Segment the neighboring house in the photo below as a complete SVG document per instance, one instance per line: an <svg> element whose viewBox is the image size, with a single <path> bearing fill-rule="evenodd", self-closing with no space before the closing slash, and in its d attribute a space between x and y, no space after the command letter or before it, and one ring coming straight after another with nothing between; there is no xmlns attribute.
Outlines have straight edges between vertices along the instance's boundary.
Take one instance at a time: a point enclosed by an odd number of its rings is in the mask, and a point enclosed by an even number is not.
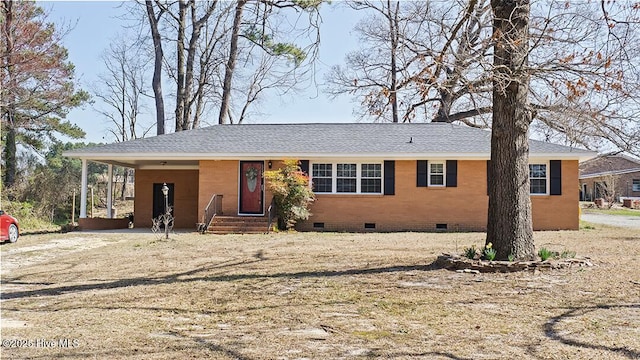
<svg viewBox="0 0 640 360"><path fill-rule="evenodd" d="M224 216L265 218L272 197L264 184L263 171L278 168L282 159L292 158L300 160L302 169L310 175L317 198L311 207L312 216L309 220L298 224L298 230L353 231L385 231L486 230L488 201L487 188L487 168L490 157L490 131L443 123L401 124L335 124L221 125L118 143L69 151L64 155L82 159L84 168L89 160L135 168L135 227L151 227L153 218L163 212L164 199L160 189L165 182L169 188L168 202L174 207L175 226L179 228L194 228L204 217L206 208L216 193ZM590 159L596 154L585 150L530 140L530 161L531 193L534 228L539 230L579 229L578 161Z"/></svg>
<svg viewBox="0 0 640 360"><path fill-rule="evenodd" d="M592 201L598 198L604 198L607 192L613 192L615 199L618 200L622 197L640 197L640 160L623 155L618 154L616 155L602 155L584 162L580 166L580 188L582 201Z"/></svg>

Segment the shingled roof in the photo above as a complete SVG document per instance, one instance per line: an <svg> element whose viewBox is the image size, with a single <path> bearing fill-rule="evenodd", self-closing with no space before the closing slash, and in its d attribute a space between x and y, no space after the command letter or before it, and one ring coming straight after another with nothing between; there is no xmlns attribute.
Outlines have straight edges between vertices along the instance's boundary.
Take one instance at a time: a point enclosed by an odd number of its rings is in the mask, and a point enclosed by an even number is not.
<svg viewBox="0 0 640 360"><path fill-rule="evenodd" d="M402 124L380 123L317 123L313 124L266 124L220 125L146 138L74 150L65 152L66 156L96 160L141 159L237 159L254 157L275 158L293 157L297 158L330 157L383 157L387 159L425 158L430 157L465 158L490 158L490 131L443 123L408 123ZM538 141L530 140L530 156L551 156L559 158L587 159L596 155L586 150Z"/></svg>
<svg viewBox="0 0 640 360"><path fill-rule="evenodd" d="M632 158L622 154L617 154L613 155L609 154L605 154L589 160L581 164L579 169L581 179L609 175L617 175L636 172L640 172L640 160Z"/></svg>

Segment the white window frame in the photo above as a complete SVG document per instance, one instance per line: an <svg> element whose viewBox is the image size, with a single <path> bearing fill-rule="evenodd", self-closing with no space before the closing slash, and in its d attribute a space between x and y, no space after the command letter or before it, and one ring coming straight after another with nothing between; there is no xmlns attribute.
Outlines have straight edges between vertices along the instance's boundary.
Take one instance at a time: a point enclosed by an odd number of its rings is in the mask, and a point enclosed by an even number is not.
<svg viewBox="0 0 640 360"><path fill-rule="evenodd" d="M429 160L428 162L427 160L427 170L428 186L431 187L446 187L446 161L433 161ZM432 165L436 165L434 164L441 164L442 166L442 180L443 178L442 184L433 184L431 180L431 176L434 175L440 175L440 173L433 173L432 175Z"/></svg>
<svg viewBox="0 0 640 360"><path fill-rule="evenodd" d="M640 192L640 179L632 179L632 191L635 192Z"/></svg>
<svg viewBox="0 0 640 360"><path fill-rule="evenodd" d="M358 169L359 175L360 175L357 181L358 192L364 194L380 194L384 192L383 183L383 164L379 163L363 162L358 164L357 163ZM380 180L380 192L364 192L362 189L362 180L377 180ZM363 165L378 165L380 168L380 177L368 177L370 176L364 177L362 169Z"/></svg>
<svg viewBox="0 0 640 360"><path fill-rule="evenodd" d="M315 163L309 165L311 170L309 175L311 182L313 178L313 172L314 170L313 165L330 165L331 167L331 177L321 176L317 178L324 179L331 179L331 186L332 192L334 188L335 189L334 181L336 168L335 167L333 163L329 162L319 162ZM328 192L316 192L319 194L323 194Z"/></svg>
<svg viewBox="0 0 640 360"><path fill-rule="evenodd" d="M531 184L530 187L529 192L530 196L542 196L549 195L550 191L550 172L549 161L531 161L528 163L529 173L530 175L530 166L533 165L544 165L545 167L545 193L532 193L531 190ZM534 178L537 179L542 179L540 178Z"/></svg>
<svg viewBox="0 0 640 360"><path fill-rule="evenodd" d="M313 164L331 164L332 168L332 192L315 192L316 194L321 195L384 195L384 166L383 161L373 160L369 161L365 160L329 160L325 161L310 161L310 179L313 183ZM362 164L375 164L380 165L381 173L380 181L381 183L380 192L361 192L362 168ZM356 192L337 192L337 182L338 164L356 164ZM364 179L375 179L368 177Z"/></svg>
<svg viewBox="0 0 640 360"><path fill-rule="evenodd" d="M336 164L336 169L334 181L335 187L331 190L335 189L335 192L341 194L351 194L360 192L359 185L360 174L359 173L359 164L351 162L341 162ZM342 191L338 192L338 188L337 184L339 179L346 180L355 180L355 186L356 192L348 192ZM338 177L339 167L341 165L354 165L355 169L355 176L344 176Z"/></svg>

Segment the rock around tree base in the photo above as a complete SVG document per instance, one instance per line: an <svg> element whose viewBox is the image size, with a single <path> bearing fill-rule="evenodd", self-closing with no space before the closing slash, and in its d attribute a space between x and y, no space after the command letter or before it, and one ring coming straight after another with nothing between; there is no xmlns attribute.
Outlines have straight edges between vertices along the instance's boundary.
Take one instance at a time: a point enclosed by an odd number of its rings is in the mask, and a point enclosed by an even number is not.
<svg viewBox="0 0 640 360"><path fill-rule="evenodd" d="M435 260L434 265L450 270L459 270L462 272L477 273L481 272L483 273L500 272L505 273L531 270L554 269L561 269L579 267L590 267L595 265L588 259L579 259L573 258L548 260L542 261L494 261L469 259L461 256L448 254L442 254Z"/></svg>

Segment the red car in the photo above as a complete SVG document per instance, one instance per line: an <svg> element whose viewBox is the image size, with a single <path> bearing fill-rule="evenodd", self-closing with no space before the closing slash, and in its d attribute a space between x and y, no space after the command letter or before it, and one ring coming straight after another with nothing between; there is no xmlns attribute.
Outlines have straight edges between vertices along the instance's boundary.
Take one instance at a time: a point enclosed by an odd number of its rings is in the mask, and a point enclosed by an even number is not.
<svg viewBox="0 0 640 360"><path fill-rule="evenodd" d="M17 219L9 215L2 210L0 210L0 241L8 241L14 243L18 240L19 234L19 227Z"/></svg>

